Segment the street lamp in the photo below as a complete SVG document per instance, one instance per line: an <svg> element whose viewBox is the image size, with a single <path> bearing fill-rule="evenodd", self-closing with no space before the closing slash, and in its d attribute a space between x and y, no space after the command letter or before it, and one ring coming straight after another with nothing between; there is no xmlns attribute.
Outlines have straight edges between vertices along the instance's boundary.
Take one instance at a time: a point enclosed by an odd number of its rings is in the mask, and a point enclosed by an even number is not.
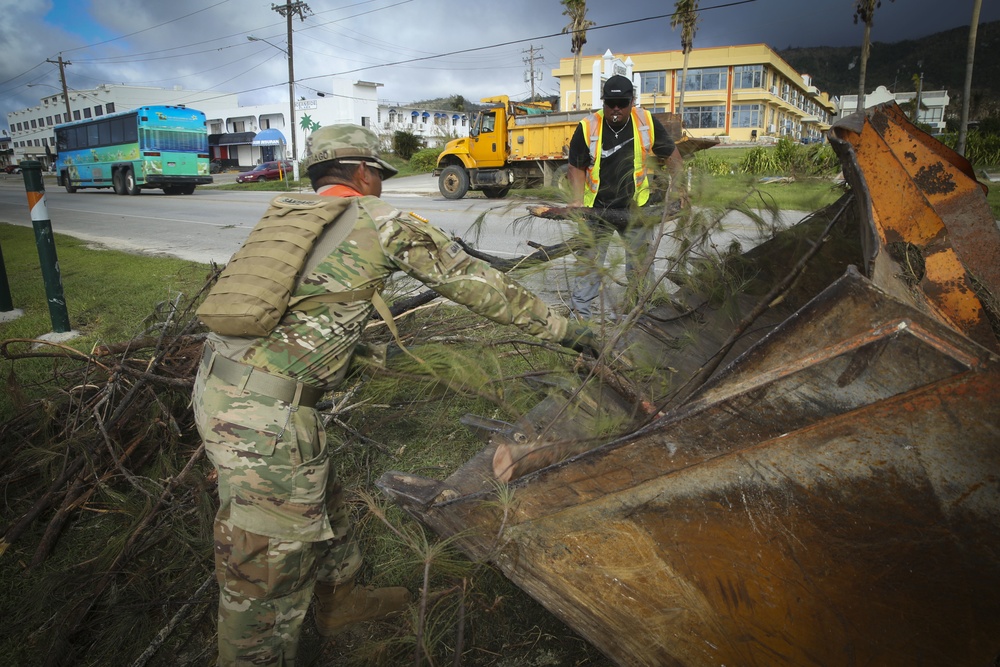
<svg viewBox="0 0 1000 667"><path fill-rule="evenodd" d="M278 46L263 38L262 39L248 34L247 39L252 42L263 42L285 53L289 64L289 109L290 125L289 130L291 137L291 146L293 170L293 178L297 180L299 176L299 170L297 156L296 126L295 107L294 84L294 76L291 55L288 51Z"/></svg>

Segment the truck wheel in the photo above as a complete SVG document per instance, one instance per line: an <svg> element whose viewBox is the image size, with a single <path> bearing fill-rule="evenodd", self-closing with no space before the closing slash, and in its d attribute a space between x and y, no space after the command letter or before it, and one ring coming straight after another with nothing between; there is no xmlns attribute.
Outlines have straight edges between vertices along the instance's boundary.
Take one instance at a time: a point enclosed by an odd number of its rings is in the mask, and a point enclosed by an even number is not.
<svg viewBox="0 0 1000 667"><path fill-rule="evenodd" d="M141 190L139 186L137 185L134 173L132 169L128 169L125 171L124 180L125 190L126 194L133 196L140 194Z"/></svg>
<svg viewBox="0 0 1000 667"><path fill-rule="evenodd" d="M439 189L441 193L445 198L455 200L463 198L467 193L469 189L469 177L467 172L462 166L452 165L445 168L441 173L439 179Z"/></svg>
<svg viewBox="0 0 1000 667"><path fill-rule="evenodd" d="M509 184L508 186L489 188L484 187L482 191L487 198L494 199L498 199L503 198L507 195L511 188Z"/></svg>

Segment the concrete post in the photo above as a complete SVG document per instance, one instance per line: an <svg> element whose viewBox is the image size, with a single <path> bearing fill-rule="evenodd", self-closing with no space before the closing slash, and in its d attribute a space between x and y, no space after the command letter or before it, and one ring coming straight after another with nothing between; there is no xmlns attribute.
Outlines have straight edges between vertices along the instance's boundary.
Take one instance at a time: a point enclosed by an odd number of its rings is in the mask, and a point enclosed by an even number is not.
<svg viewBox="0 0 1000 667"><path fill-rule="evenodd" d="M28 203L38 251L52 325L54 333L65 333L71 330L63 289L51 223L46 209L44 187L40 162L31 160L20 163L27 193Z"/></svg>

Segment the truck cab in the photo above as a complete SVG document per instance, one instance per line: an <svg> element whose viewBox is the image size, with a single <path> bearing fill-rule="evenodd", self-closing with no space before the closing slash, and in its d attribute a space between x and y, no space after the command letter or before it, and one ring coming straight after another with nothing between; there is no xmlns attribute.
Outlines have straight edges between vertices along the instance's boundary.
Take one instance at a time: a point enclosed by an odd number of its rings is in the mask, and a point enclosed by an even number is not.
<svg viewBox="0 0 1000 667"><path fill-rule="evenodd" d="M496 105L477 113L471 124L469 137L449 141L439 158L434 174L439 176L439 189L444 197L451 199L461 199L470 189L483 191L486 196L492 198L501 198L507 194L513 181L513 172L503 169L508 162L507 97L497 98L487 98L482 101Z"/></svg>

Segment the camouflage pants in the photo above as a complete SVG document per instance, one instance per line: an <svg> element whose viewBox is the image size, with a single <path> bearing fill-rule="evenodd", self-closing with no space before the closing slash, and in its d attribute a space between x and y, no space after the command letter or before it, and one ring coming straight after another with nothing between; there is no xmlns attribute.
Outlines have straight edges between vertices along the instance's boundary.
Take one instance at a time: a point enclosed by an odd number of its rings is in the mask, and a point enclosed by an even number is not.
<svg viewBox="0 0 1000 667"><path fill-rule="evenodd" d="M349 511L343 501L343 493L330 468L326 435L315 409L296 408L266 396L243 391L207 374L203 363L195 382L193 404L197 425L208 455L217 471L220 506L215 522L215 562L220 591L218 629L219 665L294 666L299 636L316 581L339 583L352 579L361 565L361 554L350 532Z"/></svg>

